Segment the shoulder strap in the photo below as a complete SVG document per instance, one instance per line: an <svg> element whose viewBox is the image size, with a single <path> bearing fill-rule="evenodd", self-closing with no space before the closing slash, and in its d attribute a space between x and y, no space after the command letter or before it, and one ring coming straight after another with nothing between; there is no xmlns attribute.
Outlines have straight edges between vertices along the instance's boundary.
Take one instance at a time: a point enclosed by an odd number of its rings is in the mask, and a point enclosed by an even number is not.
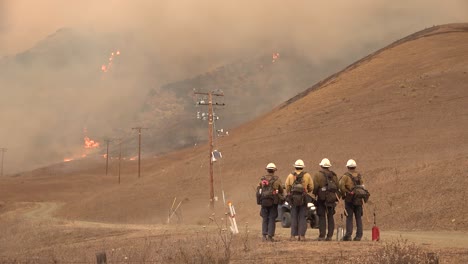
<svg viewBox="0 0 468 264"><path fill-rule="evenodd" d="M270 180L266 179L268 178L266 177L270 175L265 175L261 177L261 181L265 180L268 181L269 185L272 184L279 179L279 177L275 175L272 176Z"/></svg>
<svg viewBox="0 0 468 264"><path fill-rule="evenodd" d="M360 185L362 184L361 179L361 174L359 173L358 173L356 182L357 180L359 186Z"/></svg>
<svg viewBox="0 0 468 264"><path fill-rule="evenodd" d="M278 176L274 175L272 175L274 176L270 179L269 184L273 184L274 182L278 180Z"/></svg>
<svg viewBox="0 0 468 264"><path fill-rule="evenodd" d="M297 178L299 178L304 177L302 176L306 173L303 171L300 172L302 173L296 174L298 173L294 172L291 174Z"/></svg>
<svg viewBox="0 0 468 264"><path fill-rule="evenodd" d="M292 174L294 176L304 175L306 173L303 171L301 171L298 175L295 170Z"/></svg>
<svg viewBox="0 0 468 264"><path fill-rule="evenodd" d="M293 184L302 184L303 174L304 176L304 171L302 171L302 172L298 174L295 172L293 172L293 174L295 178L293 182Z"/></svg>
<svg viewBox="0 0 468 264"><path fill-rule="evenodd" d="M353 181L354 185L361 185L361 177L360 173L356 173L359 174L355 177L350 173L348 172L344 173Z"/></svg>
<svg viewBox="0 0 468 264"><path fill-rule="evenodd" d="M328 182L332 179L330 178L334 176L333 175L332 172L328 173L327 173L324 171L320 171L324 176L327 183L328 185Z"/></svg>

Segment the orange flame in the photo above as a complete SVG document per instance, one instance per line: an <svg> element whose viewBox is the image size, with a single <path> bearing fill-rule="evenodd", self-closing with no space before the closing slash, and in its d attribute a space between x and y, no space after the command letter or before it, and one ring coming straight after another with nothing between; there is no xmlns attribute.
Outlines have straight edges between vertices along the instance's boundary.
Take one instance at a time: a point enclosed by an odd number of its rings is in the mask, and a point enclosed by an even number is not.
<svg viewBox="0 0 468 264"><path fill-rule="evenodd" d="M120 55L120 51L118 50L115 52L111 52L111 54L109 58L108 57L108 61L107 65L102 65L101 68L102 72L108 72L111 67L114 60L115 56L119 56Z"/></svg>
<svg viewBox="0 0 468 264"><path fill-rule="evenodd" d="M272 57L272 61L273 63L277 60L279 59L280 55L277 51L276 53L273 53Z"/></svg>
<svg viewBox="0 0 468 264"><path fill-rule="evenodd" d="M89 137L85 136L84 139L85 143L84 148L91 149L91 148L95 148L99 147L100 143L96 141L90 139Z"/></svg>
<svg viewBox="0 0 468 264"><path fill-rule="evenodd" d="M78 159L87 157L88 151L90 149L94 149L99 147L100 145L100 143L94 140L90 139L87 135L87 128L85 127L83 128L84 138L84 142L82 154L73 155L72 157L68 157L63 159L63 162L67 162Z"/></svg>

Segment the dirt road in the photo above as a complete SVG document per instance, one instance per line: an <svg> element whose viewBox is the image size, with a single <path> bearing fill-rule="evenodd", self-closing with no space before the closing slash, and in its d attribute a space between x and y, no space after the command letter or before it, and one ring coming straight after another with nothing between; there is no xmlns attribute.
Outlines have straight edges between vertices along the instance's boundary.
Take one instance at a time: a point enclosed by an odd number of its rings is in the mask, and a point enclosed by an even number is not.
<svg viewBox="0 0 468 264"><path fill-rule="evenodd" d="M140 252L152 252L156 255L171 248L178 247L180 252L182 245L191 248L216 240L219 234L217 226L212 224L206 227L198 225L152 225L109 223L70 220L55 217L55 212L64 204L53 202L41 202L39 203L18 203L12 209L0 214L0 227L7 227L2 231L3 235L0 239L0 256L7 258L17 258L22 251L22 256L52 258L64 261L69 259L92 262L96 252L101 251L111 252L117 258L117 251L124 256L136 256L140 258L149 257ZM364 239L361 243L351 242L330 242L325 250L321 243L313 240L317 235L319 231L308 229L306 237L311 239L305 243L292 242L288 241L290 229L277 227L277 238L280 243L266 244L261 242L259 225L260 218L258 222L249 224L248 233L240 226L241 233L234 239L238 245L233 247L238 253L232 261L257 263L259 258L268 251L274 250L278 251L279 256L263 259L267 263L275 263L283 257L295 251L299 247L308 250L307 260L321 260L328 254L355 255L360 253L362 249L376 250L386 242L393 241L400 238L406 239L431 251L439 252L450 263L462 263L468 259L468 234L464 232L420 231L414 232L392 231L381 230L381 243L370 242L370 232L366 230ZM214 240L207 240L208 236ZM245 251L246 246L249 250Z"/></svg>

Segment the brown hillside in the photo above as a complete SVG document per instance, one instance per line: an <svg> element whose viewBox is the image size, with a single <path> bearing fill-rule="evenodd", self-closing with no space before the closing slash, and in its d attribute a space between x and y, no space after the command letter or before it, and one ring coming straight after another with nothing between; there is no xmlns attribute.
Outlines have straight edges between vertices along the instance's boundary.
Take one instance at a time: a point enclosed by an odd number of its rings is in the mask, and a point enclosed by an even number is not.
<svg viewBox="0 0 468 264"><path fill-rule="evenodd" d="M372 196L366 210L377 210L381 227L388 229L468 229L468 208L465 204L468 169L468 50L468 23L431 28L415 34L369 56L325 80L265 115L230 132L230 136L218 139L217 148L222 151L224 158L215 164L215 192L221 199L221 188L225 191L227 198L235 203L239 221L247 221L258 224L258 208L252 191L268 162L275 162L279 168L278 173L283 181L297 158L305 159L308 172L316 172L320 160L326 156L333 164L332 169L340 175L344 172L346 159L354 158L367 181ZM116 163L111 164L111 176L103 176L103 168L88 170L85 162L60 165L46 172L33 172L29 175L0 180L0 201L5 201L4 211L16 201L44 201L65 202L58 215L66 218L110 222L159 223L164 221L173 198L186 199L181 209L185 223L205 223L208 216L208 190L207 146L202 146L143 161L143 178L137 179L135 173L136 163L125 163L121 186L116 184ZM66 167L74 165L84 170L67 172ZM220 210L223 203L219 201L216 206Z"/></svg>

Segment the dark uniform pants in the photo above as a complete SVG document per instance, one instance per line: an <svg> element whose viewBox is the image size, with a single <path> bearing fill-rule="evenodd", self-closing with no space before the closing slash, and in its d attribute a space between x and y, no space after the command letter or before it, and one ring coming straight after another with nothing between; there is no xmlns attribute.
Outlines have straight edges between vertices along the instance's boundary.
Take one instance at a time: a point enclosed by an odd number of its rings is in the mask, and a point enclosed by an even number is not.
<svg viewBox="0 0 468 264"><path fill-rule="evenodd" d="M291 209L291 236L305 236L306 231L307 227L307 205L304 205L300 206L292 206Z"/></svg>
<svg viewBox="0 0 468 264"><path fill-rule="evenodd" d="M262 223L262 232L263 236L268 235L272 237L275 235L276 221L276 219L278 215L278 208L277 204L272 206L266 207L262 206L261 209L261 215L263 220Z"/></svg>
<svg viewBox="0 0 468 264"><path fill-rule="evenodd" d="M336 204L330 205L326 205L324 201L318 201L317 212L317 213L319 217L319 237L324 238L326 234L327 223L328 221L328 230L327 237L332 237L334 232L335 225L334 220L335 208Z"/></svg>
<svg viewBox="0 0 468 264"><path fill-rule="evenodd" d="M346 232L345 236L349 238L351 238L353 231L353 214L354 214L356 222L357 229L356 232L356 237L358 238L362 238L363 234L363 230L362 219L363 210L362 205L355 205L354 206L352 202L346 202L345 205L345 209L348 215L346 218Z"/></svg>

